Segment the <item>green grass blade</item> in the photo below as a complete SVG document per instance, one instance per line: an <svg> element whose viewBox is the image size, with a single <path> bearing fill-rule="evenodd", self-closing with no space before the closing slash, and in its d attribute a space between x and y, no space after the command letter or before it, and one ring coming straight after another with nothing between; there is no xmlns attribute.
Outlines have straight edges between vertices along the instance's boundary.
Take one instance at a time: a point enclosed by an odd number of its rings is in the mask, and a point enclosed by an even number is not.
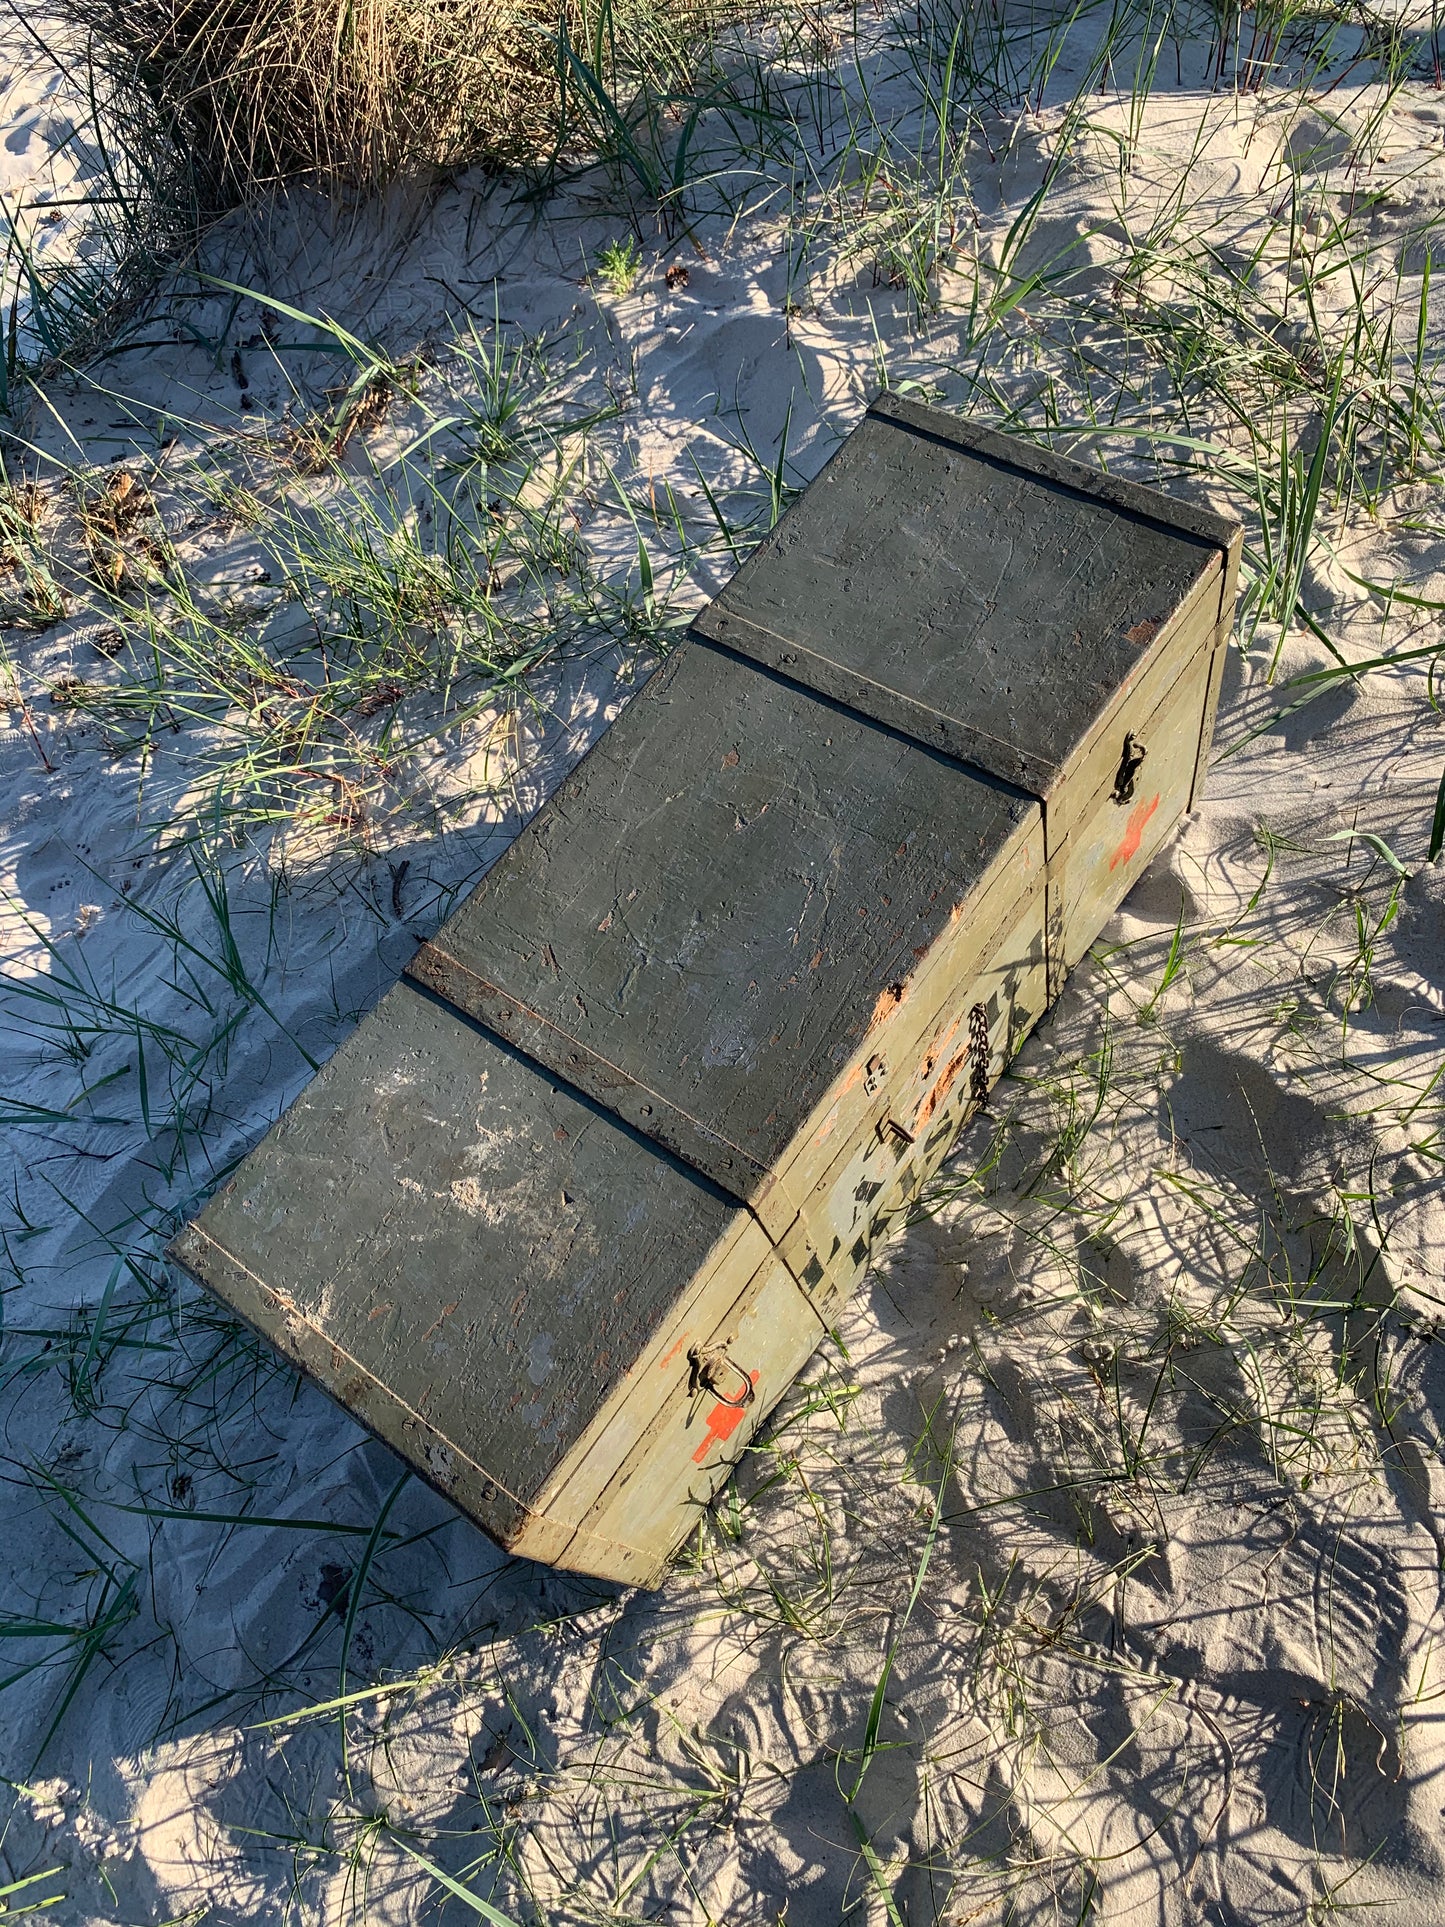
<svg viewBox="0 0 1445 1927"><path fill-rule="evenodd" d="M472 1908L479 1917L490 1923L490 1927L520 1927L517 1922L467 1887L406 1842L396 1838L396 1844L451 1894Z"/></svg>

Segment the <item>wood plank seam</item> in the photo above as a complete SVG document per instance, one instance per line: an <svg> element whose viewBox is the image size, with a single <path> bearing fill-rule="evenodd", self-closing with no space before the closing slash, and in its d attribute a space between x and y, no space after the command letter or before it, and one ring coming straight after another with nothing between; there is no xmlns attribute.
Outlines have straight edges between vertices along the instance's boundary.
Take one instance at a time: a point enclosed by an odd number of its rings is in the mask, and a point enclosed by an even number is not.
<svg viewBox="0 0 1445 1927"><path fill-rule="evenodd" d="M736 612L710 604L695 616L691 633L747 662L761 662L789 683L810 693L821 694L856 716L907 737L922 747L970 765L990 779L1026 794L1038 795L1035 785L1045 774L1050 781L1059 775L1058 767L1019 753L1014 746L973 726L964 726L919 701L868 678L855 669L842 669L798 642ZM763 637L777 647L763 655L741 647L735 639L739 631ZM808 662L811 679L789 673L801 658ZM1017 774L1003 775L998 766L1011 758ZM968 754L982 746L992 746L994 756ZM871 700L857 700L857 691L870 691Z"/></svg>
<svg viewBox="0 0 1445 1927"><path fill-rule="evenodd" d="M404 968L404 975L481 1024L492 1029L530 1059L699 1172L750 1211L773 1243L790 1228L800 1211L781 1178L720 1132L706 1125L510 993L477 975L434 940L425 941ZM711 1153L719 1144L742 1166L751 1183L739 1183L736 1169ZM627 1107L618 1101L619 1088L639 1100ZM774 1197L781 1202L782 1212L770 1208ZM509 1014L522 1021L508 1024Z"/></svg>

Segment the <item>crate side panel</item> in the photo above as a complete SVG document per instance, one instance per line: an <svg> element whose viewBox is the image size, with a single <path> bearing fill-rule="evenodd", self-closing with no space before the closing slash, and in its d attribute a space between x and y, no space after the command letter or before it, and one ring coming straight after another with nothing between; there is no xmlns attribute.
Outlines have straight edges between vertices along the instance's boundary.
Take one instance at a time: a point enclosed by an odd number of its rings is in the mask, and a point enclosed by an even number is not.
<svg viewBox="0 0 1445 1927"><path fill-rule="evenodd" d="M1201 650L1209 647L1218 625L1218 569L1212 570L1175 622L1145 672L1121 688L1118 699L1099 727L1077 749L1049 805L1049 846L1051 851L1069 837L1083 815L1094 810L1099 791L1111 788L1123 762L1126 734L1148 745L1147 727L1192 670Z"/></svg>
<svg viewBox="0 0 1445 1927"><path fill-rule="evenodd" d="M1220 553L1205 537L1138 518L1093 495L870 415L711 607L704 630L747 649L746 636L714 625L734 615L977 732L975 754L985 766L1015 781L1021 755L1046 795L1049 770L1060 772Z"/></svg>
<svg viewBox="0 0 1445 1927"><path fill-rule="evenodd" d="M1031 801L733 656L689 642L604 737L438 936L432 950L504 990L605 1063L740 1150L752 1171L770 1171L866 1039L1037 808Z"/></svg>
<svg viewBox="0 0 1445 1927"><path fill-rule="evenodd" d="M673 1319L662 1328L535 1500L538 1511L545 1514L550 1528L576 1530L627 1457L648 1437L668 1396L690 1375L690 1354L705 1346L733 1306L741 1301L758 1274L775 1263L773 1248L759 1223L740 1212L743 1229L697 1277L693 1291L679 1299Z"/></svg>
<svg viewBox="0 0 1445 1927"><path fill-rule="evenodd" d="M1241 540L1235 543L1226 559L1221 591L1220 616L1212 641L1213 658L1208 680L1195 771L1188 808L1193 808L1201 793L1206 779L1212 747L1226 653L1233 630L1237 598Z"/></svg>
<svg viewBox="0 0 1445 1927"><path fill-rule="evenodd" d="M527 1505L630 1367L672 1317L678 1295L747 1220L733 1203L438 1001L404 983L390 991L200 1216L198 1230L275 1296L277 1324L299 1321L337 1350L337 1383L327 1386L347 1404L348 1359ZM225 1276L195 1267L225 1295Z"/></svg>
<svg viewBox="0 0 1445 1927"><path fill-rule="evenodd" d="M960 986L986 967L1021 919L1034 922L1043 945L1045 901L1042 818L1035 804L1036 815L1025 823L965 910L941 937L897 1002L887 999L863 1046L796 1139L780 1170L790 1195L800 1207L845 1142L870 1136L881 1116L901 1118L910 1101L910 1081L938 1024L940 1011L956 1009Z"/></svg>
<svg viewBox="0 0 1445 1927"><path fill-rule="evenodd" d="M984 956L976 957L918 1044L911 1062L901 1068L887 1111L875 1129L840 1147L833 1163L804 1200L801 1225L782 1244L783 1255L798 1268L802 1223L824 1269L811 1294L822 1318L830 1323L861 1280L886 1229L948 1154L962 1127L1046 1008L1047 978L1041 910L1043 893L1035 893Z"/></svg>
<svg viewBox="0 0 1445 1927"><path fill-rule="evenodd" d="M785 1267L774 1257L764 1266L708 1338L706 1349L727 1360L712 1388L693 1383L690 1371L680 1370L655 1421L602 1492L583 1521L583 1532L593 1541L615 1540L648 1556L654 1577L698 1522L706 1506L736 1466L752 1436L825 1335L825 1327ZM587 1557L585 1538L561 1557L564 1564Z"/></svg>
<svg viewBox="0 0 1445 1927"><path fill-rule="evenodd" d="M1201 723L1216 655L1208 648L1198 653L1165 700L1136 726L1149 751L1129 796L1121 800L1106 786L1073 832L1062 854L1063 951L1066 968L1074 968L1177 824L1189 802L1198 754Z"/></svg>

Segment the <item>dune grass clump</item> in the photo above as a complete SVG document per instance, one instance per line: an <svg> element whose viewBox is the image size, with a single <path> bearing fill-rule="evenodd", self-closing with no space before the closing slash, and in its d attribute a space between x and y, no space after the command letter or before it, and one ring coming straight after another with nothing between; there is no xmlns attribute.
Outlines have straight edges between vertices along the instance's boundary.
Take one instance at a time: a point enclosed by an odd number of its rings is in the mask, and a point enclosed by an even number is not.
<svg viewBox="0 0 1445 1927"><path fill-rule="evenodd" d="M477 163L520 164L554 155L568 138L566 88L570 49L588 42L593 24L583 0L484 0L258 0L60 0L60 18L84 37L91 67L131 77L194 158L209 198L222 207L299 178L330 188L380 189L399 179L441 174ZM690 0L663 0L642 19L626 22L620 39L643 50L656 38L657 17L697 13Z"/></svg>
<svg viewBox="0 0 1445 1927"><path fill-rule="evenodd" d="M632 291L637 281L642 265L641 251L634 236L619 240L610 240L599 249L596 260L596 277L601 286L615 299L625 299Z"/></svg>
<svg viewBox="0 0 1445 1927"><path fill-rule="evenodd" d="M90 38L93 59L112 68L128 67L196 155L215 200L235 201L282 180L307 176L331 185L383 186L399 176L486 160L514 160L547 144L556 122L558 12L542 0L490 0L480 7L457 0L272 0L64 0L63 15Z"/></svg>

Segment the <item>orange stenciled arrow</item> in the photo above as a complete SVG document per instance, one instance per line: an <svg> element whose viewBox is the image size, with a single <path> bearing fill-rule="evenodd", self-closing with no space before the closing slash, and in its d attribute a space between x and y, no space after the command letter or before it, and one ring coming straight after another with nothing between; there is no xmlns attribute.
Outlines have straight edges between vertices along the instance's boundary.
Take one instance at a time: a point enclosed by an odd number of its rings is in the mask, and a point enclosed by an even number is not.
<svg viewBox="0 0 1445 1927"><path fill-rule="evenodd" d="M1145 827L1157 809L1161 797L1156 793L1150 802L1137 804L1128 817L1124 837L1110 859L1109 869L1112 873L1118 865L1130 861L1138 852Z"/></svg>
<svg viewBox="0 0 1445 1927"><path fill-rule="evenodd" d="M720 1400L714 1406L707 1420L707 1433L693 1455L694 1462L701 1463L715 1443L720 1443L729 1439L740 1423L746 1409L746 1402L733 1404ZM755 1387L760 1374L755 1370L748 1374L751 1385Z"/></svg>

